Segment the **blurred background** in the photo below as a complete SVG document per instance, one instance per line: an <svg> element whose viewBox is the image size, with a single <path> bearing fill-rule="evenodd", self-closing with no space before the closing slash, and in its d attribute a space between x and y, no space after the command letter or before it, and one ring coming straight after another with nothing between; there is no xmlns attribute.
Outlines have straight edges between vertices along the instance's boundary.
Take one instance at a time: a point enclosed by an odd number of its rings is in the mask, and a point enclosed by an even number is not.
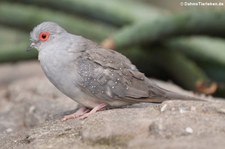
<svg viewBox="0 0 225 149"><path fill-rule="evenodd" d="M129 57L134 64L143 72L150 77L174 82L185 89L200 93L221 97L225 96L224 86L225 82L225 42L223 38L225 35L225 0L215 0L211 1L203 0L197 2L194 0L170 0L169 2L152 0L113 0L109 1L95 0L66 0L62 1L48 0L2 0L0 3L0 63L0 87L4 88L13 81L42 73L37 64L37 51L25 52L29 44L29 33L34 26L44 21L55 21L72 33L81 35L97 42L106 48L115 49Z"/></svg>

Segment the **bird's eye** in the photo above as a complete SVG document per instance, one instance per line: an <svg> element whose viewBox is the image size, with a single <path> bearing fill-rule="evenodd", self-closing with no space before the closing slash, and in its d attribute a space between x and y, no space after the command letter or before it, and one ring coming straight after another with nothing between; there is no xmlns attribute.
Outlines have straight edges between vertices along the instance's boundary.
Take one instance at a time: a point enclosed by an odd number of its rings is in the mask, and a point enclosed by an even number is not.
<svg viewBox="0 0 225 149"><path fill-rule="evenodd" d="M42 32L39 34L39 38L41 41L45 41L48 40L48 39L50 35L50 33L48 32Z"/></svg>

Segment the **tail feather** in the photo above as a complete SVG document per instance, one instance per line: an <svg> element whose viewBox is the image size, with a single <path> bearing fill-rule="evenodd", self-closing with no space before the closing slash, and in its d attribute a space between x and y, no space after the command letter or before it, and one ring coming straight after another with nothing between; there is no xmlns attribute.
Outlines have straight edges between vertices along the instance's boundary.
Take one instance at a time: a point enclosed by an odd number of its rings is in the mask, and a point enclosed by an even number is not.
<svg viewBox="0 0 225 149"><path fill-rule="evenodd" d="M204 101L203 99L195 97L192 97L187 95L183 95L170 90L168 90L164 88L163 88L156 84L153 80L148 80L150 81L149 86L149 98L146 100L149 100L149 102L161 102L167 100L185 100L200 101Z"/></svg>

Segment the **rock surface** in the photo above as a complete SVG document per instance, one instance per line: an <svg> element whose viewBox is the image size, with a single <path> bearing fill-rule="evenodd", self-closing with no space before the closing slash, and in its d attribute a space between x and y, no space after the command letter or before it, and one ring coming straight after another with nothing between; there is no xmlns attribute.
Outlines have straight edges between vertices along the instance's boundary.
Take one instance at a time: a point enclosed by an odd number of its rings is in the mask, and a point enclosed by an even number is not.
<svg viewBox="0 0 225 149"><path fill-rule="evenodd" d="M5 149L28 149L32 148L39 149L47 149L51 148L58 149L84 148L91 149L111 149L118 148L145 149L154 148L161 149L168 148L174 149L179 148L190 149L224 148L225 144L224 140L225 136L225 101L211 98L207 102L193 101L167 101L160 104L143 103L124 108L113 109L99 112L90 116L84 120L78 120L78 119L61 122L60 120L65 114L72 113L78 107L75 102L61 94L44 76L39 66L36 62L31 62L12 65L8 64L0 67L0 73L5 75L0 75L0 144L0 148ZM171 84L160 82L162 85L180 92L185 92ZM16 73L12 71L16 69Z"/></svg>

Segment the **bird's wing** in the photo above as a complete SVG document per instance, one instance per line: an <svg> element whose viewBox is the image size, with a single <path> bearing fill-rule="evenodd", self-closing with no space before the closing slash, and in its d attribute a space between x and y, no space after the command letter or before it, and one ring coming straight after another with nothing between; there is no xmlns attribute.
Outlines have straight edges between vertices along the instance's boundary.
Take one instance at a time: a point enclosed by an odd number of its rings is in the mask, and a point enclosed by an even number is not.
<svg viewBox="0 0 225 149"><path fill-rule="evenodd" d="M139 72L137 68L132 64L131 64L130 60L121 54L112 50L106 49L100 48L86 50L81 52L81 56L77 58L78 72L80 76L79 84L81 88L84 92L88 93L97 98L110 100L114 99L121 100L133 100L147 98L149 97L148 80L143 73Z"/></svg>

